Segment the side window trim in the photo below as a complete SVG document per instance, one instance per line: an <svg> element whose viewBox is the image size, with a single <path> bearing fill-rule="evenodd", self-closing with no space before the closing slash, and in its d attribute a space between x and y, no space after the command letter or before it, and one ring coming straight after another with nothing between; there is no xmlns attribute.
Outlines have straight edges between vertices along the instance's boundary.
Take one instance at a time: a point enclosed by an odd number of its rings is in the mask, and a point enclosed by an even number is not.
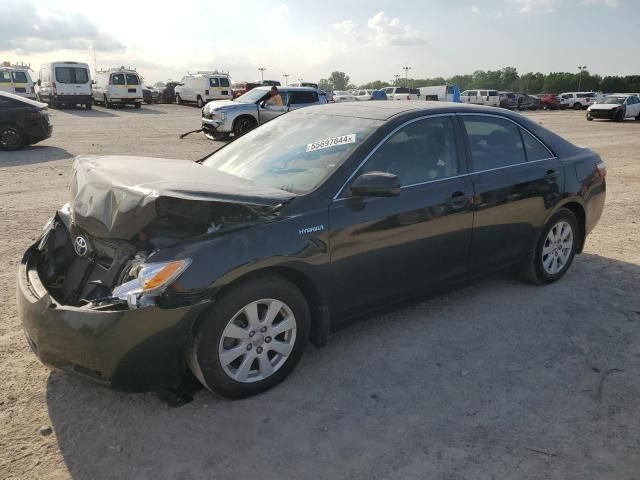
<svg viewBox="0 0 640 480"><path fill-rule="evenodd" d="M472 174L482 173L501 169L514 167L526 164L557 159L558 157L553 153L551 149L544 144L538 137L525 127L513 120L504 116L494 114L478 113L455 113L462 125L463 119L460 117L469 116L480 116L496 118L506 120L514 124L519 130L519 134L524 150L525 162L522 162L495 168L473 171L473 162L468 137L463 125L460 126L463 130L465 149L467 155L469 167L468 172ZM528 161L528 156L522 133L522 129L542 145L545 150L549 153L550 157L538 160Z"/></svg>
<svg viewBox="0 0 640 480"><path fill-rule="evenodd" d="M461 150L461 141L459 135L459 131L456 127L456 114L452 113L442 113L440 114L425 115L411 119L396 127L377 143L354 170L334 196L332 200L334 201L346 200L351 197L340 196L347 186L353 179L357 173L364 165L393 135L406 126L419 121L432 118L445 117L450 117L454 128L454 136L456 143L458 167L465 172L455 176L431 180L410 185L401 186L401 189L434 182L456 178L468 175L467 165L460 156L464 153Z"/></svg>

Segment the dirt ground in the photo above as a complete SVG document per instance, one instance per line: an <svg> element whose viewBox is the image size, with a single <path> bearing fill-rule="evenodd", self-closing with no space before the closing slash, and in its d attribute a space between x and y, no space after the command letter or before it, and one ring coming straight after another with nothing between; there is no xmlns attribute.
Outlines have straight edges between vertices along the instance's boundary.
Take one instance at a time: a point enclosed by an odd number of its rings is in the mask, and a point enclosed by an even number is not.
<svg viewBox="0 0 640 480"><path fill-rule="evenodd" d="M181 408L169 408L153 394L121 394L45 369L30 351L22 333L15 306L15 274L22 252L37 236L55 208L66 202L72 156L85 153L161 156L194 160L217 147L197 133L180 141L177 135L200 126L197 108L169 105L119 110L53 111L54 134L48 141L20 152L0 154L0 303L0 479L295 479L602 479L629 480L640 478L640 122L586 122L583 112L542 112L529 115L576 144L594 148L608 163L608 197L603 217L566 277L552 286L534 287L508 275L496 276L433 300L397 309L333 334L326 349L311 348L292 376L274 390L247 400L229 402L201 390L193 402Z"/></svg>

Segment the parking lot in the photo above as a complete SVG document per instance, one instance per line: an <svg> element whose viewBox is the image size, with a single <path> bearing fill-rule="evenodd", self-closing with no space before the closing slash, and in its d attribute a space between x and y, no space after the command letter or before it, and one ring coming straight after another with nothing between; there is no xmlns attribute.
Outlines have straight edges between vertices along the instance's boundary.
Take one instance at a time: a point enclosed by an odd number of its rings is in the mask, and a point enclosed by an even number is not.
<svg viewBox="0 0 640 480"><path fill-rule="evenodd" d="M595 149L608 163L608 192L604 215L565 279L548 287L531 286L510 275L497 275L435 299L390 310L334 334L323 350L310 346L297 369L283 384L264 394L242 401L219 399L202 389L186 407L169 408L153 394L122 394L44 368L24 341L15 305L15 274L23 250L36 239L53 210L67 201L71 159L78 154L151 156L195 160L220 146L195 133L181 140L178 135L201 126L198 108L172 105L151 105L141 109L52 110L53 137L21 152L0 152L0 258L4 267L0 275L0 478L149 479L275 479L279 478L348 479L635 479L640 467L640 122L587 122L583 111L541 111L527 114L572 142Z"/></svg>

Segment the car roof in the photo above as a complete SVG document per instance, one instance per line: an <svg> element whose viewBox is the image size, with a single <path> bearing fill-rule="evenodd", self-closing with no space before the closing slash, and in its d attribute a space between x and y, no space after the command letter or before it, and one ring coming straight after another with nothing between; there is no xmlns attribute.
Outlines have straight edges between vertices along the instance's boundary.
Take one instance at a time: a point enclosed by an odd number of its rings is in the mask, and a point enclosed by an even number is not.
<svg viewBox="0 0 640 480"><path fill-rule="evenodd" d="M298 91L313 92L317 92L318 89L311 87L302 87L282 86L275 86L279 91ZM253 89L257 90L261 90L270 91L274 86L262 85Z"/></svg>
<svg viewBox="0 0 640 480"><path fill-rule="evenodd" d="M426 114L441 113L490 113L509 114L504 110L491 107L450 102L419 101L393 102L361 102L333 103L297 110L300 112L327 115L344 116L362 118L387 121L393 117L407 113L422 113Z"/></svg>
<svg viewBox="0 0 640 480"><path fill-rule="evenodd" d="M35 101L24 97L3 91L0 90L0 97L5 97L17 101L34 106L39 107L47 107L47 104Z"/></svg>

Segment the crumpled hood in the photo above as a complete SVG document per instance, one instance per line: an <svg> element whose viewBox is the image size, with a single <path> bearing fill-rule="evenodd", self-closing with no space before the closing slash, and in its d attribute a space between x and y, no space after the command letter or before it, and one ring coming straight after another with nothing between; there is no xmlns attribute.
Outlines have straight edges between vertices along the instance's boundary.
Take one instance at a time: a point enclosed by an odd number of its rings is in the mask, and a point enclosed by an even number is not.
<svg viewBox="0 0 640 480"><path fill-rule="evenodd" d="M624 105L616 104L592 104L589 108L589 109L594 110L612 110L619 107L621 107Z"/></svg>
<svg viewBox="0 0 640 480"><path fill-rule="evenodd" d="M256 185L250 181L189 161L181 160L126 156L77 156L74 163L70 190L71 196L70 203L74 224L91 235L102 238L116 238L128 240L134 236L157 216L157 201L163 197L170 197L185 200L244 205L265 211L272 210L296 196L291 193L269 187Z"/></svg>
<svg viewBox="0 0 640 480"><path fill-rule="evenodd" d="M203 107L205 112L212 112L218 110L222 110L237 109L246 110L250 111L257 110L257 105L252 103L244 103L238 102L231 100L219 100L217 101L213 101L208 103Z"/></svg>

